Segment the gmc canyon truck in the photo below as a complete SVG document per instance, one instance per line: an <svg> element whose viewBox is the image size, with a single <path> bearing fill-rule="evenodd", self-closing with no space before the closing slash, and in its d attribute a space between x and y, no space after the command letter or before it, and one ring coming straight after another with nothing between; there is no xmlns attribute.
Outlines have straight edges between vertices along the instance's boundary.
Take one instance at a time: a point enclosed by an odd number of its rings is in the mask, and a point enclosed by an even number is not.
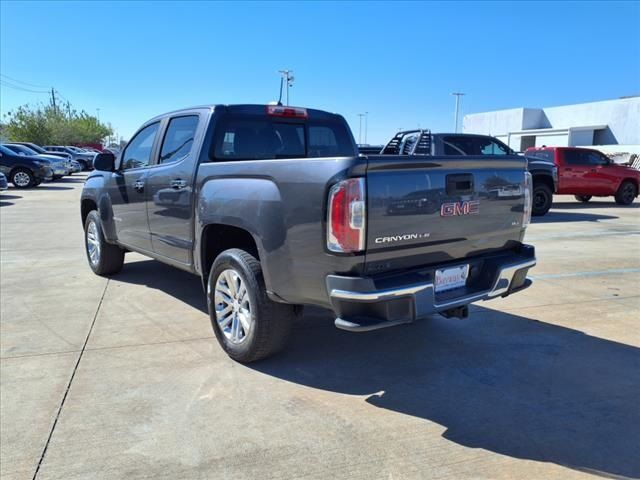
<svg viewBox="0 0 640 480"><path fill-rule="evenodd" d="M111 153L98 154L81 195L81 211L88 264L97 275L113 275L122 269L126 251L135 251L200 276L206 293L211 324L222 347L235 361L252 362L281 350L303 305L317 305L335 311L337 328L358 332L407 323L435 313L465 318L470 303L512 294L531 285L526 273L536 263L533 247L522 243L531 212L531 182L524 158L513 155L487 156L481 160L460 156L422 158L413 156L359 155L351 131L342 116L317 110L276 105L216 105L173 112L151 119L138 130L116 161ZM496 185L509 195L491 194ZM426 202L414 201L416 191Z"/></svg>
<svg viewBox="0 0 640 480"><path fill-rule="evenodd" d="M410 130L398 132L380 152L384 154L395 155L475 156L479 159L488 155L495 159L498 156L514 156L515 152L496 138L486 135L447 133L432 133L428 130ZM546 214L552 206L554 192L557 192L558 180L558 169L553 161L540 157L528 158L527 167L532 176L533 187L532 216L541 216ZM509 195L509 192L496 186L493 191L499 195Z"/></svg>

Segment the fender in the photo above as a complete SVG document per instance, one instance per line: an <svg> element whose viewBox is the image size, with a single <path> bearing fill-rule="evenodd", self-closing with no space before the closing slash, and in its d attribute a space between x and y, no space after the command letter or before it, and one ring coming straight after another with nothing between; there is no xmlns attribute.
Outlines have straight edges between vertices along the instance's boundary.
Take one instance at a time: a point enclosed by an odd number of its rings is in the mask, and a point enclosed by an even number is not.
<svg viewBox="0 0 640 480"><path fill-rule="evenodd" d="M106 241L113 244L117 243L117 237L115 223L113 217L112 203L106 187L103 173L93 173L87 178L83 192L81 201L87 200L92 200L97 206L101 221L103 231Z"/></svg>
<svg viewBox="0 0 640 480"><path fill-rule="evenodd" d="M201 273L205 271L200 255L202 234L205 227L211 224L222 224L243 229L251 234L257 246L260 257L267 289L271 291L271 265L273 260L271 253L283 247L287 230L283 215L282 200L278 187L272 180L263 178L217 178L204 181L196 200L196 224L194 256L197 271Z"/></svg>

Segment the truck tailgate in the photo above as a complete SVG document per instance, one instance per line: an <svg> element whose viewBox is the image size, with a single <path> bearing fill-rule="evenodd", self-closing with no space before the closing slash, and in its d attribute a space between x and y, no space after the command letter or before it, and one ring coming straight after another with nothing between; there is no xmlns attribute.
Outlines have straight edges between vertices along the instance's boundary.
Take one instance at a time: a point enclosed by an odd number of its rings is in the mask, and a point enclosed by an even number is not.
<svg viewBox="0 0 640 480"><path fill-rule="evenodd" d="M517 246L524 234L523 219L526 160L518 156L446 157L422 157L418 156L376 155L368 157L367 176L367 219L366 270L369 275L414 266L435 264Z"/></svg>

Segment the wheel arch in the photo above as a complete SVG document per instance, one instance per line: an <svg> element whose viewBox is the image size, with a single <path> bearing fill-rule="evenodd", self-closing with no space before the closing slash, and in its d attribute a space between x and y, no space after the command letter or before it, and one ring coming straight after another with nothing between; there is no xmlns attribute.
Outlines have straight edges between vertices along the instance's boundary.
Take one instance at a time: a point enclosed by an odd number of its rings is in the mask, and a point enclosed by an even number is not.
<svg viewBox="0 0 640 480"><path fill-rule="evenodd" d="M618 190L622 185L622 184L628 181L634 184L636 188L636 197L640 192L639 193L640 187L640 183L638 179L633 177L624 177L620 182L618 186Z"/></svg>
<svg viewBox="0 0 640 480"><path fill-rule="evenodd" d="M11 181L11 179L14 173L18 170L27 170L31 172L32 176L36 177L34 170L28 166L23 164L17 164L12 167L7 176L8 180Z"/></svg>
<svg viewBox="0 0 640 480"><path fill-rule="evenodd" d="M96 210L100 216L102 229L105 239L108 243L117 244L117 238L115 226L113 218L113 213L110 200L108 194L104 193L97 199L92 196L84 196L81 200L81 218L83 229L87 217L92 210Z"/></svg>
<svg viewBox="0 0 640 480"><path fill-rule="evenodd" d="M83 227L85 225L87 217L92 210L98 210L97 204L93 199L87 198L83 198L81 201L81 219Z"/></svg>
<svg viewBox="0 0 640 480"><path fill-rule="evenodd" d="M246 251L260 261L260 254L259 243L251 232L245 228L234 225L218 223L212 223L204 226L200 235L199 248L199 256L201 277L205 290L212 265L216 257L225 250L233 248L238 248Z"/></svg>
<svg viewBox="0 0 640 480"><path fill-rule="evenodd" d="M533 189L538 184L545 184L551 189L552 193L555 193L554 182L552 177L546 173L542 173L532 172Z"/></svg>

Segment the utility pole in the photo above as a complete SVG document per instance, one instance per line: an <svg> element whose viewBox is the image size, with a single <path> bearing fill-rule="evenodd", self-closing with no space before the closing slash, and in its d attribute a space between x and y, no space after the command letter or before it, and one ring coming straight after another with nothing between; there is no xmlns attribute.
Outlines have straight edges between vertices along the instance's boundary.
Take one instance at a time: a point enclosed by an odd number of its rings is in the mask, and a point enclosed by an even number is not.
<svg viewBox="0 0 640 480"><path fill-rule="evenodd" d="M51 89L51 100L54 111L54 112L57 111L55 95L55 91L53 87Z"/></svg>
<svg viewBox="0 0 640 480"><path fill-rule="evenodd" d="M458 133L458 123L459 111L460 97L465 95L465 93L459 92L454 92L450 95L452 95L456 97L455 110L455 133Z"/></svg>
<svg viewBox="0 0 640 480"><path fill-rule="evenodd" d="M365 112L365 133L364 142L367 146L368 144L368 139L367 141L368 133L368 117L369 111Z"/></svg>
<svg viewBox="0 0 640 480"><path fill-rule="evenodd" d="M359 129L358 144L361 145L362 143L362 120L365 115L366 114L360 113L358 114L359 118Z"/></svg>
<svg viewBox="0 0 640 480"><path fill-rule="evenodd" d="M292 87L294 79L293 72L293 70L287 70L280 70L279 72L282 76L283 81L287 82L286 83L286 104L288 107L289 103L289 88ZM280 98L282 95L282 87L281 89L281 93Z"/></svg>

